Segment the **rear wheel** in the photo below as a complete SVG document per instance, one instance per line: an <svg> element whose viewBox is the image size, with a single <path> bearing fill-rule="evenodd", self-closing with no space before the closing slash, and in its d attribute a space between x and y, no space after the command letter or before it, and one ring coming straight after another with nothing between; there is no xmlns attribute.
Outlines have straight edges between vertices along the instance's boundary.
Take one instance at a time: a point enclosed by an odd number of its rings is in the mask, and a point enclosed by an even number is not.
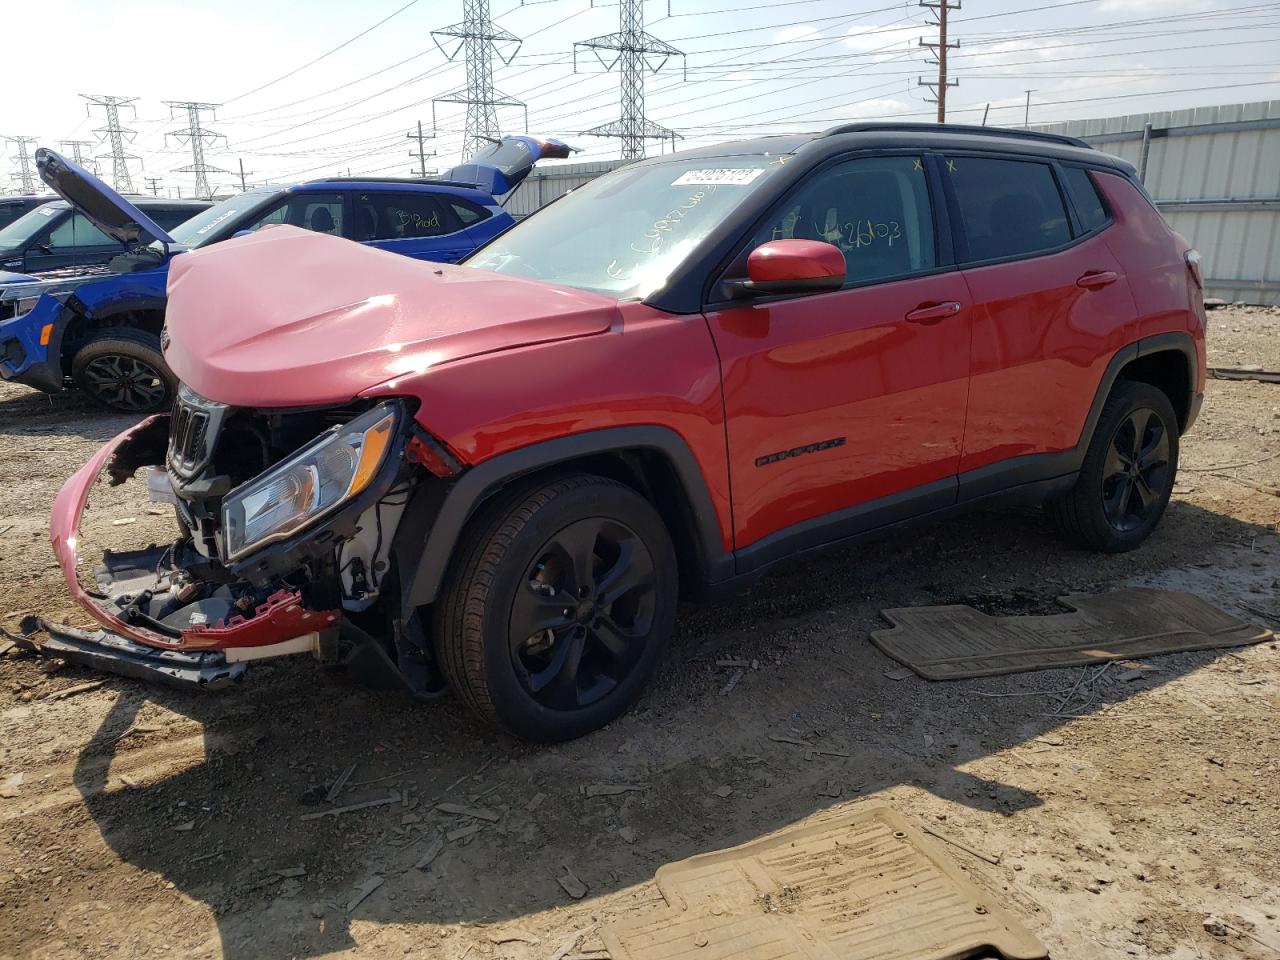
<svg viewBox="0 0 1280 960"><path fill-rule="evenodd" d="M1166 394L1144 382L1120 381L1104 405L1075 485L1062 497L1048 504L1048 513L1061 533L1073 543L1103 552L1124 552L1141 544L1161 520L1171 494L1178 462L1179 440L1177 417Z"/></svg>
<svg viewBox="0 0 1280 960"><path fill-rule="evenodd" d="M148 413L167 408L172 403L177 382L162 358L158 336L149 332L126 328L110 328L96 332L77 352L72 362L72 378L83 391L105 406L130 413Z"/></svg>
<svg viewBox="0 0 1280 960"><path fill-rule="evenodd" d="M470 550L456 559L435 614L434 630L438 661L463 700L484 719L517 736L544 742L579 737L608 723L627 709L651 674L673 629L677 596L676 558L668 533L655 509L631 488L604 478L579 474L515 492L488 507L469 530Z"/></svg>

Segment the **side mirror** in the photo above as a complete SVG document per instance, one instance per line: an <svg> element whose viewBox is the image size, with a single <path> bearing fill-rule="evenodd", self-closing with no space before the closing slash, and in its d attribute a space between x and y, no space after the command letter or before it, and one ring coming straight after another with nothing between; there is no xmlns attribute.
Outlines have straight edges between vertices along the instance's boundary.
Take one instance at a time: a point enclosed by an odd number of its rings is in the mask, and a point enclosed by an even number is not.
<svg viewBox="0 0 1280 960"><path fill-rule="evenodd" d="M766 242L752 251L747 260L748 280L727 281L725 285L731 298L737 299L782 294L822 292L840 289L845 282L846 265L843 253L834 245L820 241L797 239L783 239Z"/></svg>

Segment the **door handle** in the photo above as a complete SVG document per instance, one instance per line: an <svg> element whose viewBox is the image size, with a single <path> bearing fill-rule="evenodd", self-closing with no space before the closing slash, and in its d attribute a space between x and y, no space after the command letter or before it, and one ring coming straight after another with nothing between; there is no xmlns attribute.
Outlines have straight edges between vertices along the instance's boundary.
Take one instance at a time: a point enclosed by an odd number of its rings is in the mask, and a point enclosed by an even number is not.
<svg viewBox="0 0 1280 960"><path fill-rule="evenodd" d="M922 304L905 315L905 319L910 322L925 324L934 324L959 312L962 308L961 303L952 301L940 303Z"/></svg>
<svg viewBox="0 0 1280 960"><path fill-rule="evenodd" d="M1087 272L1076 281L1077 286L1086 289L1100 289L1118 281L1118 274L1112 271Z"/></svg>

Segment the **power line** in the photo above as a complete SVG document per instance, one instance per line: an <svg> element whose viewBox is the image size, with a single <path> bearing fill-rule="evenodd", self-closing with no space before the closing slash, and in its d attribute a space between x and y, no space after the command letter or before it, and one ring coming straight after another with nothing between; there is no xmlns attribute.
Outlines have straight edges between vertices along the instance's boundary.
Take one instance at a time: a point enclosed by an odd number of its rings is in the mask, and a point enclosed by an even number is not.
<svg viewBox="0 0 1280 960"><path fill-rule="evenodd" d="M89 112L93 106L102 106L106 116L106 126L93 131L95 134L104 135L110 146L110 155L113 167L112 186L117 192L132 193L133 187L128 167L127 161L139 157L125 152L125 143L133 141L136 137L136 131L120 126L119 107L126 106L136 111L132 104L138 97L121 97L110 95L81 95L87 102L86 108Z"/></svg>
<svg viewBox="0 0 1280 960"><path fill-rule="evenodd" d="M579 46L594 51L601 64L606 65L600 51L613 51L616 55L606 70L621 66L621 118L583 131L584 135L619 138L621 142L621 157L624 162L644 159L646 139L671 140L673 146L678 135L674 131L647 119L644 107L646 70L657 73L672 56L685 56L680 50L644 30L643 0L621 0L618 32L574 43L574 64L576 73L576 56ZM661 57L656 66L649 60L650 56Z"/></svg>
<svg viewBox="0 0 1280 960"><path fill-rule="evenodd" d="M433 103L457 103L466 105L466 132L463 153L465 160L499 137L500 129L497 117L497 107L524 107L524 103L497 91L493 83L493 60L495 56L508 66L519 50L521 42L515 35L495 24L490 16L489 0L463 0L463 19L460 23L432 32L433 39L449 61L454 61L460 52L464 52L466 87L433 99ZM440 42L441 36L457 40L457 46L449 53ZM503 46L510 52L503 56Z"/></svg>
<svg viewBox="0 0 1280 960"><path fill-rule="evenodd" d="M166 132L165 137L189 144L192 150L193 164L179 168L174 172L195 174L195 197L202 199L211 199L212 193L208 181L208 173L228 173L225 169L208 165L204 156L204 147L220 138L225 139L225 135L206 129L202 124L202 113L207 111L211 113L220 105L211 103L164 101L172 110L185 110L189 125L184 129Z"/></svg>
<svg viewBox="0 0 1280 960"><path fill-rule="evenodd" d="M430 139L434 139L434 134L424 134L421 121L418 121L416 134L412 131L407 134L407 138L417 141L416 155L418 156L419 164L417 175L424 178L427 176L425 160L428 156L435 157L435 152L425 153L425 142ZM415 154L411 151L410 156Z"/></svg>
<svg viewBox="0 0 1280 960"><path fill-rule="evenodd" d="M937 105L937 123L946 123L946 100L948 87L958 86L959 79L948 79L947 68L948 49L959 48L959 43L949 43L947 38L948 14L951 9L961 9L959 0L951 3L946 0L919 0L919 5L935 12L938 31L938 42L927 42L923 39L919 39L920 46L932 50L936 58L938 72L936 81L927 81L919 77L916 84L930 88L934 95L933 100Z"/></svg>

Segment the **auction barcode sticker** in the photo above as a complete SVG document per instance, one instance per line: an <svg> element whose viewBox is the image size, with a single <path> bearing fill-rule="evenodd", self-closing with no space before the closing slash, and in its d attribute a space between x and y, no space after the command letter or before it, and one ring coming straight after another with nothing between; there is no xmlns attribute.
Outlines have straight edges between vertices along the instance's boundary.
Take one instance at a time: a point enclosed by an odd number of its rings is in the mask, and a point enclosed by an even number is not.
<svg viewBox="0 0 1280 960"><path fill-rule="evenodd" d="M673 186L696 185L743 185L750 184L764 172L764 168L721 168L717 169L690 170L683 173L673 182Z"/></svg>

